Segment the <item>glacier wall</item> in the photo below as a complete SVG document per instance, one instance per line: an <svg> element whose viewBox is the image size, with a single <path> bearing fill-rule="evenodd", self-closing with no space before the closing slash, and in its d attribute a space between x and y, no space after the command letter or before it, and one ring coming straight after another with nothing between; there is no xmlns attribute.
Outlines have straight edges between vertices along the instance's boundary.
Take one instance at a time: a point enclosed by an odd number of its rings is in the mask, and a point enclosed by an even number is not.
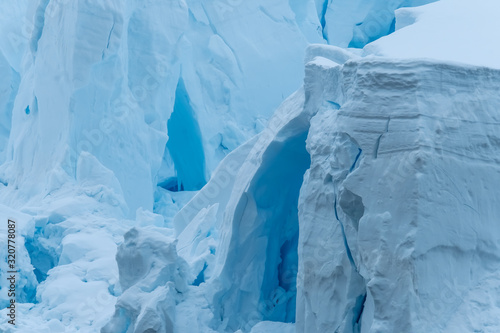
<svg viewBox="0 0 500 333"><path fill-rule="evenodd" d="M4 5L6 13L18 11L19 31L13 31L8 24L4 24L7 37L2 42L1 69L6 73L1 82L1 138L2 182L21 189L15 201L25 202L30 193L38 193L42 197L74 182L77 161L82 150L93 154L102 166L113 172L120 185L126 205L126 216L133 216L138 207L153 210L155 185L178 179L183 180L186 190L196 190L203 186L218 163L226 154L260 131L275 107L301 84L304 49L309 42L321 42L314 11L301 7L301 25L295 22L295 13L284 0L266 6L258 2L233 2L229 3L189 1L173 2L151 1L146 5L129 1L89 1L43 0L15 5ZM185 122L186 129L178 133L168 128L168 120ZM193 148L192 159L184 161L178 157ZM175 112L176 107L192 110L187 113ZM265 83L260 80L264 73L269 74ZM181 95L190 96L183 103Z"/></svg>
<svg viewBox="0 0 500 333"><path fill-rule="evenodd" d="M367 1L361 0L316 0L316 7L321 26L323 38L328 41L328 44L348 48L362 48L369 43L374 41L395 31L396 18L394 13L396 9L403 7L413 7L420 6L436 1L434 0L371 0Z"/></svg>

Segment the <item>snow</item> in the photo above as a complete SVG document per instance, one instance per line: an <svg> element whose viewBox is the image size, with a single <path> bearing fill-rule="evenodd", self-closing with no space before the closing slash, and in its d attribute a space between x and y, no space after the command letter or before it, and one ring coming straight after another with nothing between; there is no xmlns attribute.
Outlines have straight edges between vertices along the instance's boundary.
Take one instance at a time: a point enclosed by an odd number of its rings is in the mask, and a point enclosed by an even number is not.
<svg viewBox="0 0 500 333"><path fill-rule="evenodd" d="M375 55L393 58L424 58L465 63L473 65L500 68L500 49L496 32L500 30L500 23L499 16L500 4L494 0L481 0L477 1L465 0L442 0L425 6L414 8L403 8L396 10L396 25L397 31L366 46L364 50L366 55Z"/></svg>
<svg viewBox="0 0 500 333"><path fill-rule="evenodd" d="M25 214L20 214L16 211L6 206L0 204L0 217L4 222L0 228L0 233L2 237L0 244L3 249L7 249L7 237L8 233L7 226L7 222L10 218L15 221L15 234L16 236L14 240L16 248L16 257L19 264L17 268L20 273L17 277L17 282L16 287L19 292L17 300L20 303L30 303L33 301L37 283L35 275L33 272L33 267L30 262L29 253L25 246L27 239L32 238L35 226L35 222L32 216ZM2 278L0 286L0 303L3 310L9 302L9 299L6 290L8 290L10 285L7 280L7 274L3 272L11 271L7 265L7 261L3 260L1 264ZM7 253L4 257L7 258Z"/></svg>
<svg viewBox="0 0 500 333"><path fill-rule="evenodd" d="M500 331L499 205L500 91L498 4L492 0L426 0L362 1L278 0L150 1L146 2L41 0L0 4L0 220L14 219L17 226L18 332L174 332L303 333L328 332L496 332ZM7 299L2 273L0 332L13 331L5 319ZM0 247L6 248L6 224L0 223Z"/></svg>
<svg viewBox="0 0 500 333"><path fill-rule="evenodd" d="M134 228L124 234L124 242L120 245L116 258L118 265L120 279L119 280L122 293L118 298L112 319L103 327L102 332L172 332L175 321L175 305L182 300L183 294L187 289L186 276L187 265L181 258L177 256L175 240L163 234L162 229L145 229L140 231Z"/></svg>

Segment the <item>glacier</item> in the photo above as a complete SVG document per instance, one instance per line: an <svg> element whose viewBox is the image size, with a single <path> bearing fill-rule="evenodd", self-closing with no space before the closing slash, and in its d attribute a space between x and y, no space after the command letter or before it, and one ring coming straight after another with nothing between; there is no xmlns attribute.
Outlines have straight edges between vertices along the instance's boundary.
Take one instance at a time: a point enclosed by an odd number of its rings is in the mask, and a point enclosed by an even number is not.
<svg viewBox="0 0 500 333"><path fill-rule="evenodd" d="M499 203L500 49L495 43L499 6L494 0L393 0L215 1L24 0L0 5L0 218L17 222L17 326L7 324L6 261L2 261L0 332L236 332L241 333L392 332L498 332L500 328L500 262ZM7 229L2 221L0 246L6 249Z"/></svg>

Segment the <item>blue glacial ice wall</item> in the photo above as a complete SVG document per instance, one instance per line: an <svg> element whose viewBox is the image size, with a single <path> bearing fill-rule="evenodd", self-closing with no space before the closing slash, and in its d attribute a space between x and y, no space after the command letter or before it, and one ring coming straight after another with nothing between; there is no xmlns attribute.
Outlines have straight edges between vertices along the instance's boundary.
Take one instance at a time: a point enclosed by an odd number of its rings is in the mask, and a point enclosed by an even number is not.
<svg viewBox="0 0 500 333"><path fill-rule="evenodd" d="M205 159L200 128L196 118L196 114L192 107L190 98L186 89L183 79L181 77L176 88L173 111L167 123L167 126L169 138L166 145L166 153L169 153L173 161L176 175L176 186L178 190L200 190L206 182L206 178Z"/></svg>

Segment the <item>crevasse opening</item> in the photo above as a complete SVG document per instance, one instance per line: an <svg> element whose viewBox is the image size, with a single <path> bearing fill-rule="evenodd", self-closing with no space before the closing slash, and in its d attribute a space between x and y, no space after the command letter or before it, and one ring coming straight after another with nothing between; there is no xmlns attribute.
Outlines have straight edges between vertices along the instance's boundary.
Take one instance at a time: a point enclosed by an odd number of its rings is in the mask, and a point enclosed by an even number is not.
<svg viewBox="0 0 500 333"><path fill-rule="evenodd" d="M173 112L167 124L169 138L166 147L174 163L175 169L177 176L177 185L170 182L168 187L177 190L199 190L206 184L205 167L205 159L200 128L195 116L195 113L183 80L181 76L178 82L175 94L175 100Z"/></svg>
<svg viewBox="0 0 500 333"><path fill-rule="evenodd" d="M305 146L306 132L282 142L276 142L269 147L269 153L273 152L274 157L263 164L262 173L250 189L254 196L259 214L265 221L262 232L268 237L263 282L261 288L261 310L265 320L287 322L295 322L296 294L296 280L298 268L298 241L299 233L298 210L298 199L304 173L310 165L310 157Z"/></svg>

